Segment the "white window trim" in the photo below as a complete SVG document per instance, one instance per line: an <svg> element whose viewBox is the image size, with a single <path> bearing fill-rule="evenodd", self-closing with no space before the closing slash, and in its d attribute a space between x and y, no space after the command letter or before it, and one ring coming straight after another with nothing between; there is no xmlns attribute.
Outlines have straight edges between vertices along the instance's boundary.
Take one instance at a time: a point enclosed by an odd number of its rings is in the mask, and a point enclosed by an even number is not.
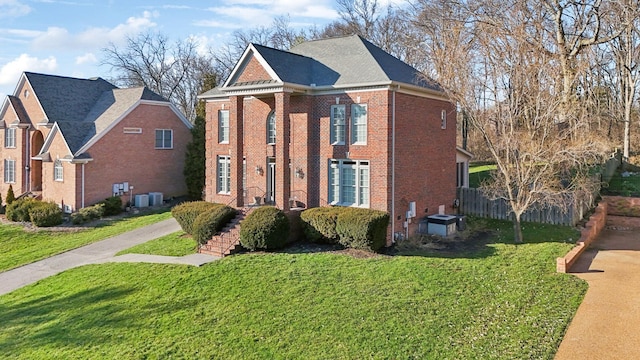
<svg viewBox="0 0 640 360"><path fill-rule="evenodd" d="M351 145L367 145L368 121L368 108L367 104L351 104L351 119L350 124L351 130ZM357 118L353 115L357 112L354 109L358 107L362 107L365 111L365 115L363 124L359 124L360 126L364 126L365 130L364 131L364 140L357 140L356 122Z"/></svg>
<svg viewBox="0 0 640 360"><path fill-rule="evenodd" d="M231 192L231 175L230 173L231 157L227 155L217 155L216 172L216 189L218 194L222 194L229 195Z"/></svg>
<svg viewBox="0 0 640 360"><path fill-rule="evenodd" d="M61 182L63 182L64 178L63 173L64 175L64 169L61 161L59 159L54 162L54 181Z"/></svg>
<svg viewBox="0 0 640 360"><path fill-rule="evenodd" d="M275 111L271 111L267 117L266 126L267 143L268 145L272 145L276 144L277 138L277 129L276 124ZM272 140L271 133L270 124L273 120L273 138Z"/></svg>
<svg viewBox="0 0 640 360"><path fill-rule="evenodd" d="M5 138L4 140L5 144L5 148L16 148L16 128L6 128L5 131ZM13 134L10 138L9 134Z"/></svg>
<svg viewBox="0 0 640 360"><path fill-rule="evenodd" d="M154 141L155 149L173 149L173 130L171 129L155 129L155 133L154 131L155 136ZM162 146L158 148L156 141L157 141L157 137L158 131L162 131L163 136L162 141ZM171 140L169 147L165 147L164 145L165 139L165 133L167 130L170 134Z"/></svg>
<svg viewBox="0 0 640 360"><path fill-rule="evenodd" d="M228 144L229 142L230 130L229 118L230 114L229 115L229 110L219 110L218 113L218 142L222 144ZM222 115L226 113L226 126L223 126ZM225 133L224 129L226 129L226 133ZM226 134L226 139L225 140L225 136Z"/></svg>
<svg viewBox="0 0 640 360"><path fill-rule="evenodd" d="M328 197L331 205L354 207L369 208L371 199L371 174L370 161L366 160L336 159L329 159L328 180ZM343 190L342 185L344 169L348 166L355 168L355 203L347 203L343 201L342 196ZM368 175L366 187L366 203L361 198L360 172L365 169L368 171ZM338 180L338 190L337 199L335 199L336 195L331 196L333 191L332 179L331 175L334 168L339 171Z"/></svg>
<svg viewBox="0 0 640 360"><path fill-rule="evenodd" d="M5 159L4 162L4 182L7 183L11 184L15 184L15 165L16 161L11 159ZM11 169L11 171L8 170Z"/></svg>
<svg viewBox="0 0 640 360"><path fill-rule="evenodd" d="M330 140L332 145L344 145L346 138L346 130L347 126L346 121L346 105L342 104L331 105L330 114ZM342 138L340 139L337 138L337 128L338 126L335 120L334 114L335 116L334 110L342 107L342 112L343 116L342 121Z"/></svg>

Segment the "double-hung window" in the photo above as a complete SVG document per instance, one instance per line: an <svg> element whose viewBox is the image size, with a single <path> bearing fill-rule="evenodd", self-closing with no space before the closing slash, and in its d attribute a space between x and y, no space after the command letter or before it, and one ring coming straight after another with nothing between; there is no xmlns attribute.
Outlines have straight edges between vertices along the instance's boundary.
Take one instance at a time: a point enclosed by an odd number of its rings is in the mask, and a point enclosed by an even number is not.
<svg viewBox="0 0 640 360"><path fill-rule="evenodd" d="M63 168L62 163L59 159L54 162L54 180L57 181L63 181Z"/></svg>
<svg viewBox="0 0 640 360"><path fill-rule="evenodd" d="M367 138L367 104L352 104L351 109L351 144L366 144Z"/></svg>
<svg viewBox="0 0 640 360"><path fill-rule="evenodd" d="M268 116L267 119L267 144L275 144L276 142L276 122L275 111L271 111Z"/></svg>
<svg viewBox="0 0 640 360"><path fill-rule="evenodd" d="M231 181L230 160L230 156L218 156L217 161L217 192L223 194L230 194L231 190Z"/></svg>
<svg viewBox="0 0 640 360"><path fill-rule="evenodd" d="M345 131L346 127L345 120L345 105L331 105L331 120L330 118L331 125L331 143L335 145L343 145L345 142Z"/></svg>
<svg viewBox="0 0 640 360"><path fill-rule="evenodd" d="M329 174L329 200L333 205L369 207L370 174L369 161L342 159L334 159L330 161Z"/></svg>
<svg viewBox="0 0 640 360"><path fill-rule="evenodd" d="M219 143L229 143L229 110L219 110L218 115L218 137Z"/></svg>
<svg viewBox="0 0 640 360"><path fill-rule="evenodd" d="M155 129L155 149L172 149L173 145L172 129Z"/></svg>
<svg viewBox="0 0 640 360"><path fill-rule="evenodd" d="M15 148L16 146L16 129L14 128L6 128L5 131L5 147L8 148Z"/></svg>
<svg viewBox="0 0 640 360"><path fill-rule="evenodd" d="M7 183L15 183L15 160L5 159L4 162L4 182Z"/></svg>

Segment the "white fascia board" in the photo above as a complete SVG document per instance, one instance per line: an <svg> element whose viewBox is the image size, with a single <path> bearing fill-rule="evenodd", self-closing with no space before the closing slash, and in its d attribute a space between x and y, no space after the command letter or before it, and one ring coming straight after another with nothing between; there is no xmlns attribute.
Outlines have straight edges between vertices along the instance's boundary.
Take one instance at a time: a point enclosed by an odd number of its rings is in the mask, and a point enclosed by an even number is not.
<svg viewBox="0 0 640 360"><path fill-rule="evenodd" d="M250 43L245 50L239 60L234 67L232 71L222 87L223 88L228 87L231 81L235 79L237 74L240 70L244 68L243 65L248 59L251 54L255 57L267 72L271 76L274 81L282 82L282 81L268 63L252 44Z"/></svg>
<svg viewBox="0 0 640 360"><path fill-rule="evenodd" d="M18 89L21 87L24 82L28 83L31 89L31 94L35 99L40 109L44 115L45 118L43 119L42 123L48 123L48 120L47 115L42 106L41 103L38 98L35 90L28 80L24 71L19 82L14 92L15 92L14 96L19 97Z"/></svg>
<svg viewBox="0 0 640 360"><path fill-rule="evenodd" d="M140 99L139 102L134 105L134 107L140 104L152 105L157 106L166 106L170 108L182 122L187 128L191 129L193 126L180 110L178 109L176 105L170 102L163 101L145 100Z"/></svg>
<svg viewBox="0 0 640 360"><path fill-rule="evenodd" d="M67 142L59 128L59 126L57 122L55 122L51 130L47 136L42 147L37 155L41 155L48 152L49 148L51 145L54 139L56 134L59 133L66 147L67 151L69 155L73 155Z"/></svg>
<svg viewBox="0 0 640 360"><path fill-rule="evenodd" d="M106 128L102 132L95 135L73 155L74 157L87 151L94 144L108 133L137 107L141 103L140 99L129 108L125 111L114 121Z"/></svg>

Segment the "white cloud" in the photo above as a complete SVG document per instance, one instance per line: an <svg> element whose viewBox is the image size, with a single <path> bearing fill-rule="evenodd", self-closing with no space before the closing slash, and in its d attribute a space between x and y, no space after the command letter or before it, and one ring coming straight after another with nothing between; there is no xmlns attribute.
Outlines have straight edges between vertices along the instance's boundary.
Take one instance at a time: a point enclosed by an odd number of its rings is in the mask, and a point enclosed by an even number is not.
<svg viewBox="0 0 640 360"><path fill-rule="evenodd" d="M55 57L51 56L45 59L40 59L36 57L29 56L28 54L21 54L19 57L3 65L0 69L0 85L16 84L23 71L42 72L51 72L57 69L57 61Z"/></svg>
<svg viewBox="0 0 640 360"><path fill-rule="evenodd" d="M152 19L159 15L154 12L144 11L141 17L131 17L127 19L125 23L116 26L112 28L90 28L78 34L71 34L67 29L58 27L49 27L46 31L39 34L33 39L33 46L37 49L93 49L100 48L111 42L116 43L120 43L125 39L127 35L138 33L157 25Z"/></svg>
<svg viewBox="0 0 640 360"><path fill-rule="evenodd" d="M97 57L92 53L87 53L83 55L76 57L76 62L75 60L76 65L80 65L87 64L97 63Z"/></svg>
<svg viewBox="0 0 640 360"><path fill-rule="evenodd" d="M17 17L26 15L32 11L31 7L17 0L0 0L0 18Z"/></svg>

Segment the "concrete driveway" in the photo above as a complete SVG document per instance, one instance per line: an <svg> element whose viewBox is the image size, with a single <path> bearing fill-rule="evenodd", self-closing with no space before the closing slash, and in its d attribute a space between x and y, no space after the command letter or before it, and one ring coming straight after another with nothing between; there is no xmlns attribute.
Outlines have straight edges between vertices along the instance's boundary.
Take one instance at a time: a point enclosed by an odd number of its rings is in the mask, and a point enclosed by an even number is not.
<svg viewBox="0 0 640 360"><path fill-rule="evenodd" d="M610 216L607 222L607 227L593 245L582 254L570 272L588 282L589 288L584 299L568 329L556 355L555 360L576 359L640 359L640 218L626 218Z"/></svg>

